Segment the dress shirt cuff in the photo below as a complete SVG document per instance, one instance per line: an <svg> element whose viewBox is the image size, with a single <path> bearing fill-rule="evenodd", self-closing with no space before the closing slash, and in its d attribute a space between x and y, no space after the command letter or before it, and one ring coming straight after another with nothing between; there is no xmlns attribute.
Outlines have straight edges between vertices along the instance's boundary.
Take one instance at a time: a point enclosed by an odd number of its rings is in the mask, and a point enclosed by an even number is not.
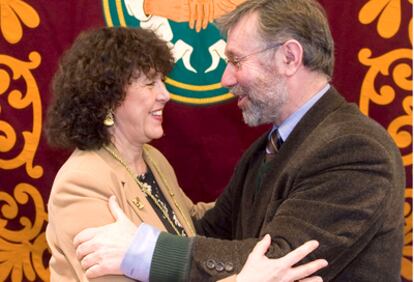
<svg viewBox="0 0 414 282"><path fill-rule="evenodd" d="M133 241L129 247L126 254L123 259L121 263L121 271L127 276L136 280L142 281L144 282L149 281L149 277L152 259L156 243L160 233L158 229L148 224L142 223L138 228L134 237Z"/></svg>

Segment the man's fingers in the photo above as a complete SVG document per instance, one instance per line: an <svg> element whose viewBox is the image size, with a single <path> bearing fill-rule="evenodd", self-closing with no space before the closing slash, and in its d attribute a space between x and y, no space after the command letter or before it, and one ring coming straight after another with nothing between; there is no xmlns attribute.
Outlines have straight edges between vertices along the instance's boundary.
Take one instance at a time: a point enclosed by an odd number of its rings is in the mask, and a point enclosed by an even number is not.
<svg viewBox="0 0 414 282"><path fill-rule="evenodd" d="M81 260L88 255L96 250L97 247L90 241L86 241L77 246L76 251L76 255L79 260Z"/></svg>
<svg viewBox="0 0 414 282"><path fill-rule="evenodd" d="M106 274L110 274L109 272L105 272L105 269L99 264L95 264L93 265L85 271L86 277L90 279L99 277Z"/></svg>
<svg viewBox="0 0 414 282"><path fill-rule="evenodd" d="M86 276L90 279L100 277L106 275L122 275L122 274L121 270L116 268L114 264L111 262L112 256L110 257L106 256L102 257L95 255L90 257L92 258L87 262L83 263L89 267L86 269L84 268Z"/></svg>
<svg viewBox="0 0 414 282"><path fill-rule="evenodd" d="M292 274L291 280L295 281L299 279L299 278L306 277L314 273L322 268L327 266L328 264L327 260L322 259L318 259L302 265L297 266L292 269Z"/></svg>
<svg viewBox="0 0 414 282"><path fill-rule="evenodd" d="M82 243L91 239L95 236L97 229L96 227L92 227L90 228L84 229L84 230L80 232L74 237L73 242L73 243L76 249Z"/></svg>
<svg viewBox="0 0 414 282"><path fill-rule="evenodd" d="M281 258L286 264L290 265L294 265L305 257L310 253L316 249L319 245L318 241L314 240L312 240L307 242L302 245Z"/></svg>
<svg viewBox="0 0 414 282"><path fill-rule="evenodd" d="M80 260L82 268L82 269L87 270L92 267L92 266L97 265L97 261L95 257L94 259L95 254L93 253L91 253L85 256Z"/></svg>
<svg viewBox="0 0 414 282"><path fill-rule="evenodd" d="M253 256L264 256L269 247L271 243L271 238L269 234L266 234L263 239L256 244L253 250L250 255Z"/></svg>
<svg viewBox="0 0 414 282"><path fill-rule="evenodd" d="M115 196L111 196L109 199L108 204L109 202L109 206L111 213L117 221L122 219L126 219L127 217L123 211L120 207L117 201Z"/></svg>

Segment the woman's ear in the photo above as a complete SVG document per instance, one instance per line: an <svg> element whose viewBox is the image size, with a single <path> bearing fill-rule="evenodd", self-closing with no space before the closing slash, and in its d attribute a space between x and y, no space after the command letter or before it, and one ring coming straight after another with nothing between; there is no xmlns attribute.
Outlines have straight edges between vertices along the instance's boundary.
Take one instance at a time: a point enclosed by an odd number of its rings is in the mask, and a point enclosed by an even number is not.
<svg viewBox="0 0 414 282"><path fill-rule="evenodd" d="M286 76L291 76L297 72L297 71L303 64L302 59L303 61L303 49L301 45L297 40L291 39L287 41L280 47L280 53L282 54L282 58L283 70Z"/></svg>

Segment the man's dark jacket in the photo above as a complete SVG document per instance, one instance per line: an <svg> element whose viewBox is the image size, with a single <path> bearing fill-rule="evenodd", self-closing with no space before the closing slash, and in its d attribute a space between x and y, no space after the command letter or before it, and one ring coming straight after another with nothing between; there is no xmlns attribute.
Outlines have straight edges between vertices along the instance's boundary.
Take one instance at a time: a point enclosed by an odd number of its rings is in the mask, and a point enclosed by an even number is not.
<svg viewBox="0 0 414 282"><path fill-rule="evenodd" d="M216 202L216 206L195 224L199 235L193 239L183 239L162 233L157 243L151 269L151 280L176 274L175 278L193 281L213 281L239 272L255 244L267 233L272 236L272 244L267 254L270 258L279 258L310 239L317 239L321 246L305 260L325 258L330 265L319 273L325 281L400 281L400 265L402 254L404 217L403 212L405 181L404 171L400 152L386 131L378 124L361 113L355 105L346 102L332 87L303 117L283 144L275 158L268 162L264 161L264 150L267 140L267 133L259 138L243 155L228 186Z"/></svg>

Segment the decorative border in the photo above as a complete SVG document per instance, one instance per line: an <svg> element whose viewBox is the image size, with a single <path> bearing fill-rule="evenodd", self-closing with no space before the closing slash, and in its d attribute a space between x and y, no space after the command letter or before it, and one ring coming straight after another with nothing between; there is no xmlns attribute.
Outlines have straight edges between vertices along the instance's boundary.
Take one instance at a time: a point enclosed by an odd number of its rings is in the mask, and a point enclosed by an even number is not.
<svg viewBox="0 0 414 282"><path fill-rule="evenodd" d="M412 149L412 122L413 118L412 113L413 104L412 93L413 88L412 73L412 48L396 48L378 56L374 57L372 50L367 47L360 50L358 57L361 64L368 67L367 71L361 86L359 105L360 110L366 115L369 115L371 109L377 105L384 106L401 101L402 114L394 118L388 125L387 130L401 151L404 165L412 172L412 164L413 160ZM359 13L359 21L363 24L372 24L376 23L376 29L379 36L385 40L391 40L401 30L402 14L402 1L406 1L410 4L412 9L412 0L386 0L382 1L374 0L368 0L363 6ZM405 218L403 255L402 260L401 275L404 279L412 281L412 271L413 267L412 258L412 187L406 187L405 194L404 216ZM376 79L381 76L392 78L393 85L387 84L381 85L377 91ZM412 46L412 12L411 18L407 27L408 33L408 39ZM387 46L395 46L395 44L383 44Z"/></svg>
<svg viewBox="0 0 414 282"><path fill-rule="evenodd" d="M28 183L20 182L14 188L13 195L6 193L13 187L0 187L0 252L1 256L0 265L0 281L34 281L39 278L45 281L49 281L50 277L48 265L43 262L44 254L48 252L48 248L45 236L44 227L47 221L47 214L45 210L45 204L38 188ZM0 153L4 154L18 149L20 152L15 156L5 158L0 154L0 168L4 171L17 169L24 166L27 176L33 179L37 179L43 176L44 171L42 166L33 164L39 145L42 128L42 107L41 98L37 81L32 72L40 66L42 59L41 54L32 50L28 55L27 61L4 54L0 54L0 98L4 97L11 109L18 111L32 108L32 127L30 131L17 132L11 123L0 119ZM18 44L24 36L24 27L35 28L40 25L40 17L34 8L22 0L2 0L0 11L0 34L10 45ZM25 89L25 91L15 88L16 84ZM15 221L19 223L18 228L12 226ZM25 85L13 82L18 81L23 81ZM0 114L3 112L0 104ZM21 135L23 140L18 140Z"/></svg>

